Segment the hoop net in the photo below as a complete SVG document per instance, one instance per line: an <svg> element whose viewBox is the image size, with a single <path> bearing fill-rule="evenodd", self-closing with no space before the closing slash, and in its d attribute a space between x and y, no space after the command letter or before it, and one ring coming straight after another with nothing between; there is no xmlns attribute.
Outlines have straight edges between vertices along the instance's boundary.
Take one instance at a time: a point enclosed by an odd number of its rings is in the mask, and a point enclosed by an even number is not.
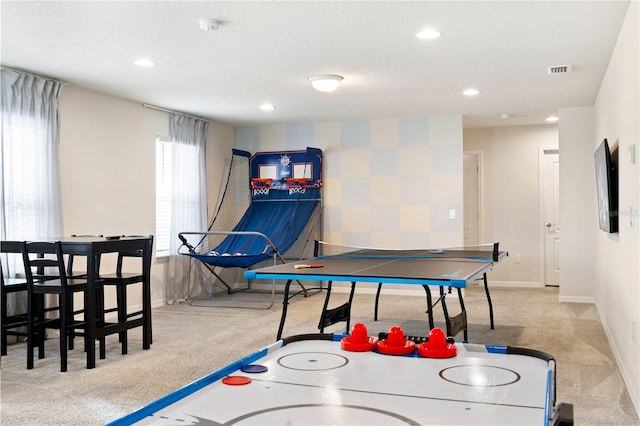
<svg viewBox="0 0 640 426"><path fill-rule="evenodd" d="M249 157L234 153L232 157L227 181L218 209L209 226L208 231L227 231L235 228L251 204L251 189L247 183L249 178L250 170ZM200 243L198 249L199 252L205 253L215 248L225 239L225 235L206 235Z"/></svg>

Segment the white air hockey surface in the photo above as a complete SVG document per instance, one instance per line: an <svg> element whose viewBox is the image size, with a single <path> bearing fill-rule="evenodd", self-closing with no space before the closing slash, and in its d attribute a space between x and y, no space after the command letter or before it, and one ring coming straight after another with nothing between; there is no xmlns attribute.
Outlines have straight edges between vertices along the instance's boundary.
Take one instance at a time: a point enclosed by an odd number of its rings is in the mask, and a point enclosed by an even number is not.
<svg viewBox="0 0 640 426"><path fill-rule="evenodd" d="M421 425L429 424L476 425L548 425L553 399L554 361L526 355L500 353L504 348L470 344L457 344L457 357L445 359L424 358L418 355L400 356L385 355L377 352L350 352L342 349L337 335L334 340L301 340L283 345L280 341L161 399L111 424L170 425ZM252 383L237 386L223 384L221 379L228 375L249 377ZM267 367L267 372L246 373L239 370L241 365L256 364Z"/></svg>

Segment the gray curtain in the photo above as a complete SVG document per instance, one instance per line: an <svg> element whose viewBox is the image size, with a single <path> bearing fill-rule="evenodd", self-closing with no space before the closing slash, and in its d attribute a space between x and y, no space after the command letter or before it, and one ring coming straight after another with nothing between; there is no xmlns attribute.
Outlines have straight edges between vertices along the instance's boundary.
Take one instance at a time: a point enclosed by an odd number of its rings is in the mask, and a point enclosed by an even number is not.
<svg viewBox="0 0 640 426"><path fill-rule="evenodd" d="M60 82L4 68L1 71L1 127L0 170L1 181L0 190L0 240L26 240L44 236L55 236L62 235L62 217L58 154L59 136L58 100L63 84ZM10 278L24 272L20 255L1 255L3 273ZM26 297L10 298L8 313L19 312L26 306Z"/></svg>
<svg viewBox="0 0 640 426"><path fill-rule="evenodd" d="M202 285L201 280L200 268L196 266L192 268L190 262L190 257L176 254L181 243L177 236L181 232L195 232L206 231L207 227L206 194L206 144L208 132L208 122L188 116L177 114L170 114L170 141L172 148L172 168L171 177L172 187L171 200L170 253L168 277L166 291L168 304L184 302L189 296L189 288L195 288L196 294ZM197 241L191 241L192 245L197 245Z"/></svg>

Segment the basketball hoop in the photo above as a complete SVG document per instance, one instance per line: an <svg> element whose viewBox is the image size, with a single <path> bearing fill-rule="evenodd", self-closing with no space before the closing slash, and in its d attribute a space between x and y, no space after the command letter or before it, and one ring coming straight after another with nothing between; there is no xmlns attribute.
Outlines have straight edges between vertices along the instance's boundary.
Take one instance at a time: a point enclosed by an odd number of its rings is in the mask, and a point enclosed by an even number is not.
<svg viewBox="0 0 640 426"><path fill-rule="evenodd" d="M289 190L289 195L294 194L304 194L306 190L307 183L309 179L307 178L287 178L286 180L287 186Z"/></svg>
<svg viewBox="0 0 640 426"><path fill-rule="evenodd" d="M259 195L268 195L273 179L269 178L253 178L251 181L251 186L254 196Z"/></svg>

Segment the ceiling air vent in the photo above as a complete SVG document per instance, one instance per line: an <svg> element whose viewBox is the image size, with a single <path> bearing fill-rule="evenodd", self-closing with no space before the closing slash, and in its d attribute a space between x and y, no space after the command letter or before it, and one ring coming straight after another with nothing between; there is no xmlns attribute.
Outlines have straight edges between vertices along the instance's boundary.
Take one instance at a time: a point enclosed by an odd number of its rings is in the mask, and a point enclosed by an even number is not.
<svg viewBox="0 0 640 426"><path fill-rule="evenodd" d="M562 74L571 72L572 65L560 65L558 66L554 66L548 67L548 74L552 75L555 74Z"/></svg>

